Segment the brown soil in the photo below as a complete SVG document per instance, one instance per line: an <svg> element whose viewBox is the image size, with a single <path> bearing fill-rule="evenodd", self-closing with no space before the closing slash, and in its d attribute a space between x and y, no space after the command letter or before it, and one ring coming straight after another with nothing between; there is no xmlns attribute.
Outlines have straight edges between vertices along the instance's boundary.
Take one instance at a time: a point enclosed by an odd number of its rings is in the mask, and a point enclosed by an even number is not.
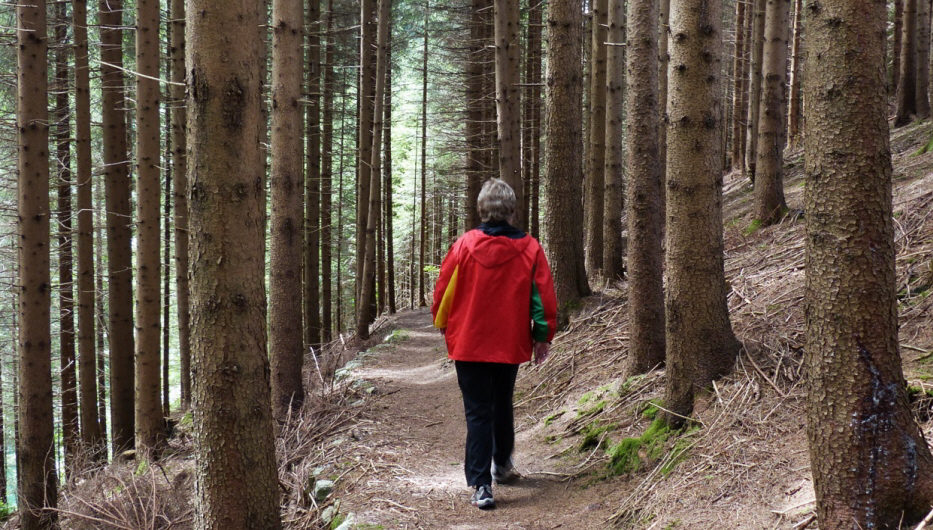
<svg viewBox="0 0 933 530"><path fill-rule="evenodd" d="M446 360L446 349L442 338L432 326L430 314L423 310L403 312L392 324L405 338L370 350L363 367L353 374L374 386L371 397L366 398L365 411L352 434L358 438L349 452L365 464L360 473L352 473L342 480L350 486L342 492L341 512L355 512L357 524L380 525L385 528L516 529L589 529L602 527L612 513L613 505L606 500L616 486L604 482L583 488L578 481L567 481L568 468L561 460L547 457L555 451L535 436L533 426L542 420L524 414L520 407L516 412L517 436L514 460L523 477L511 485L494 485L497 510L481 511L468 504L471 491L466 485L463 470L465 423L461 398L453 365ZM519 391L526 386L527 374L533 369L525 365L520 376Z"/></svg>

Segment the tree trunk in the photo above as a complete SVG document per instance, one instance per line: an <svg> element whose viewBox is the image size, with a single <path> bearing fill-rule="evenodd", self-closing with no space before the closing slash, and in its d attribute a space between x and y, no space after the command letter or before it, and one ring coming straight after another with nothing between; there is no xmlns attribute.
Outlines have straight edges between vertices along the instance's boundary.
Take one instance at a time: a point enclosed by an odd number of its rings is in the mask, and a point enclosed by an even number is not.
<svg viewBox="0 0 933 530"><path fill-rule="evenodd" d="M483 162L485 158L485 150L488 146L484 145L484 106L483 95L484 81L483 54L486 43L485 38L483 10L488 7L488 0L472 0L471 8L469 52L469 60L466 64L467 69L465 82L466 96L466 119L465 130L467 146L466 173L466 229L476 228L481 223L477 207L477 199L484 179L485 169Z"/></svg>
<svg viewBox="0 0 933 530"><path fill-rule="evenodd" d="M892 51L892 63L890 83L890 93L896 96L898 89L898 84L900 76L902 36L903 32L902 28L903 24L903 10L905 0L894 0L894 21Z"/></svg>
<svg viewBox="0 0 933 530"><path fill-rule="evenodd" d="M100 460L106 463L107 459L108 420L107 413L108 393L107 380L107 356L105 352L108 335L108 319L105 313L104 294L103 257L104 257L102 232L104 228L101 209L97 208L94 212L96 237L94 239L96 250L96 269L95 279L96 287L95 298L96 348L97 352L96 367L96 372L98 391L98 399L97 406L102 442ZM98 203L102 201L99 193L96 198Z"/></svg>
<svg viewBox="0 0 933 530"><path fill-rule="evenodd" d="M669 119L667 167L670 176L667 181L667 279L665 308L667 340L665 405L671 412L665 414L665 422L678 427L692 413L695 392L709 384L713 379L731 370L740 346L732 333L726 301L723 248L721 153L723 124L720 120L722 99L720 74L722 41L720 3L706 0L673 0L671 12L671 33L682 37L671 40L671 75L668 108Z"/></svg>
<svg viewBox="0 0 933 530"><path fill-rule="evenodd" d="M185 28L185 0L171 0L172 12L171 34L172 50L172 81L177 84L171 86L172 112L172 157L174 198L174 235L176 278L176 295L180 382L180 402L183 409L190 408L191 388L189 286L188 281L189 264L188 248L187 159L187 113L185 105L185 69L186 51Z"/></svg>
<svg viewBox="0 0 933 530"><path fill-rule="evenodd" d="M756 176L757 148L762 78L762 61L764 45L765 19L765 9L767 0L751 0L753 22L750 43L749 87L748 96L748 118L746 124L746 146L744 167L746 174L753 183Z"/></svg>
<svg viewBox="0 0 933 530"><path fill-rule="evenodd" d="M756 201L756 218L767 226L780 220L786 205L783 192L783 168L784 120L786 103L785 94L785 83L787 68L787 41L790 0L769 0L766 7L764 45L762 60L762 82L756 155L755 197Z"/></svg>
<svg viewBox="0 0 933 530"><path fill-rule="evenodd" d="M136 67L141 75L136 76L136 101L137 202L136 245L138 272L136 279L137 300L136 307L137 334L135 364L136 394L136 447L139 452L156 451L165 439L165 434L160 395L161 386L160 351L161 330L160 261L161 240L160 235L160 200L161 188L159 167L160 161L159 84L159 48L160 40L158 0L137 0L136 49Z"/></svg>
<svg viewBox="0 0 933 530"><path fill-rule="evenodd" d="M46 1L16 5L17 29L17 84L18 178L18 299L20 328L18 338L19 365L18 412L19 421L18 466L20 477L18 501L21 525L24 530L57 528L57 482L54 457L53 402L51 368L50 281L49 135L47 98L48 90L48 45Z"/></svg>
<svg viewBox="0 0 933 530"><path fill-rule="evenodd" d="M658 131L659 108L657 83L658 33L655 21L659 19L658 0L628 0L628 92L626 101L629 129L626 137L627 145L628 204L629 270L629 356L625 372L632 375L645 373L664 362L665 348L662 235L661 221L663 214L661 199L662 177L660 173Z"/></svg>
<svg viewBox="0 0 933 530"><path fill-rule="evenodd" d="M68 63L69 55L66 4L62 2L54 5L55 28L54 33L55 49L54 53L55 69L55 110L54 115L57 164L57 190L59 269L59 337L60 359L62 442L64 453L64 472L66 479L72 476L74 459L79 449L80 431L76 374L73 264L72 195L70 101Z"/></svg>
<svg viewBox="0 0 933 530"><path fill-rule="evenodd" d="M304 400L302 372L303 363L301 289L302 216L302 131L300 99L302 78L302 2L298 0L273 0L272 123L272 186L270 314L270 354L272 365L272 400L275 418L283 422L290 410L299 410Z"/></svg>
<svg viewBox="0 0 933 530"><path fill-rule="evenodd" d="M373 128L373 105L372 92L374 88L374 77L373 51L375 44L375 20L376 0L360 0L361 10L360 67L359 94L358 102L359 108L359 120L357 174L358 181L357 190L357 209L356 232L357 253L355 297L358 301L362 290L361 280L363 272L365 248L365 235L367 227L370 190L370 168Z"/></svg>
<svg viewBox="0 0 933 530"><path fill-rule="evenodd" d="M375 318L371 313L373 300L375 296L374 283L376 252L376 233L381 214L381 145L383 129L385 81L389 21L391 0L379 0L377 39L376 73L374 99L375 105L373 113L375 119L373 125L373 141L371 149L371 177L367 227L365 244L366 248L362 282L362 292L358 307L357 336L364 340L369 338L369 325Z"/></svg>
<svg viewBox="0 0 933 530"><path fill-rule="evenodd" d="M305 186L306 204L304 260L304 285L305 343L307 347L319 348L321 341L321 319L320 315L321 251L321 134L321 42L320 33L321 25L320 0L310 0L307 4L305 25L308 29L307 42L307 96L310 102L306 108L306 129L307 141ZM300 69L295 74L301 77Z"/></svg>
<svg viewBox="0 0 933 530"><path fill-rule="evenodd" d="M531 65L531 74L528 82L532 85L527 93L531 114L529 126L531 130L531 173L530 177L531 185L530 190L526 195L526 200L530 202L530 219L528 224L532 237L539 238L540 234L540 185L541 161L540 138L541 134L542 88L542 15L545 4L539 3L529 7L528 54L528 59Z"/></svg>
<svg viewBox="0 0 933 530"><path fill-rule="evenodd" d="M801 96L800 63L802 59L801 46L801 34L803 30L803 19L802 14L803 0L794 0L793 38L792 43L789 87L787 140L791 147L796 147L799 137L800 126L799 121L801 110Z"/></svg>
<svg viewBox="0 0 933 530"><path fill-rule="evenodd" d="M805 359L809 390L807 404L808 436L819 527L824 530L860 528L911 528L928 513L933 496L933 459L909 405L898 346L894 231L892 209L892 170L884 72L886 10L884 2L867 5L857 0L826 0L808 14L812 28L824 28L808 35L809 56L804 84L807 104L805 125L807 240L806 310L807 320Z"/></svg>
<svg viewBox="0 0 933 530"><path fill-rule="evenodd" d="M744 136L742 126L742 120L746 115L746 110L744 106L745 98L744 88L747 77L745 70L745 62L744 58L746 50L745 28L746 24L746 5L745 1L738 1L736 5L735 30L735 49L733 67L733 97L731 159L731 166L734 171L742 167L744 156L742 150L743 142L740 138Z"/></svg>
<svg viewBox="0 0 933 530"><path fill-rule="evenodd" d="M919 0L903 0L904 5L901 44L899 81L898 81L896 114L894 122L894 126L901 126L909 123L917 112L917 70L918 26L917 13Z"/></svg>
<svg viewBox="0 0 933 530"><path fill-rule="evenodd" d="M220 6L210 0L188 0L187 33L190 51L186 64L190 77L188 94L190 145L192 363L197 371L191 382L197 483L195 527L200 530L216 528L281 529L269 381L270 368L265 346L266 328L263 252L263 211L261 131L261 49L263 45L255 28L263 19L257 4L232 4Z"/></svg>
<svg viewBox="0 0 933 530"><path fill-rule="evenodd" d="M336 60L334 40L331 34L333 15L333 0L328 0L325 16L325 36L326 52L322 61L323 88L321 101L323 118L322 125L321 194L321 317L322 341L327 344L332 338L332 223L333 219L332 208L333 129L334 68L332 63Z"/></svg>
<svg viewBox="0 0 933 530"><path fill-rule="evenodd" d="M591 22L591 75L589 81L589 127L586 172L584 177L585 199L586 269L590 274L602 272L604 262L604 242L603 233L606 228L606 222L613 223L605 214L606 203L612 200L606 194L608 188L605 179L606 137L607 115L606 100L607 66L607 52L608 0L593 0ZM614 199L622 199L622 189L619 188ZM621 226L621 218L614 221L616 227ZM615 237L621 238L621 231L617 231ZM617 210L621 211L622 205L618 204Z"/></svg>
<svg viewBox="0 0 933 530"><path fill-rule="evenodd" d="M75 73L75 140L77 179L77 222L78 226L77 257L78 354L80 398L80 428L82 441L95 455L99 454L102 437L97 410L98 391L97 387L95 337L95 287L94 244L91 141L90 81L88 62L87 0L72 0Z"/></svg>
<svg viewBox="0 0 933 530"><path fill-rule="evenodd" d="M930 117L930 101L929 97L930 77L931 16L930 9L930 0L917 0L917 41L916 104L918 119L925 119Z"/></svg>
<svg viewBox="0 0 933 530"><path fill-rule="evenodd" d="M421 169L420 234L419 265L418 269L419 279L419 307L426 307L425 287L426 241L427 230L426 193L426 155L427 113L428 43L429 1L425 0L425 7L423 44L422 111L421 146Z"/></svg>
<svg viewBox="0 0 933 530"><path fill-rule="evenodd" d="M162 323L162 360L161 364L162 402L162 413L164 418L169 418L171 411L170 397L171 315L171 303L172 299L171 284L171 262L172 240L169 236L172 232L171 222L172 172L171 160L172 154L172 146L171 142L172 126L171 114L167 113L165 120L164 138L165 146L162 153L162 163L165 170L164 176L163 205L162 217L164 238L164 253L162 257L162 303L161 307ZM166 75L170 76L170 62L166 61ZM166 51L166 59L171 52L169 41ZM167 89L165 97L170 101L171 96Z"/></svg>
<svg viewBox="0 0 933 530"><path fill-rule="evenodd" d="M622 215L624 204L624 177L625 173L624 144L626 137L623 121L625 108L626 54L626 23L625 6L615 1L608 6L606 41L611 45L604 45L606 56L606 83L603 87L605 104L603 111L604 163L604 188L598 199L604 202L604 222L598 229L602 230L603 255L600 261L604 276L610 279L621 279L624 274L622 239ZM649 23L650 29L656 33L657 8L654 17ZM657 69L657 51L655 47L655 55L649 62ZM656 128L657 117L655 113L654 120L647 125ZM656 111L656 88L652 95ZM652 76L656 85L657 71ZM656 34L650 42L658 42ZM596 162L599 157L595 156L590 159ZM656 147L656 132L653 136Z"/></svg>
<svg viewBox="0 0 933 530"><path fill-rule="evenodd" d="M494 0L495 93L497 116L499 177L512 187L516 196L515 214L513 221L514 226L523 227L525 220L521 217L524 210L523 190L521 177L520 126L520 93L517 85L519 78L520 66L519 11L518 0Z"/></svg>
<svg viewBox="0 0 933 530"><path fill-rule="evenodd" d="M392 168L392 55L392 21L390 17L388 32L388 42L386 52L385 122L385 136L384 141L385 145L384 162L385 210L384 221L386 228L385 232L386 248L387 297L389 314L397 313L396 298L396 281L394 251L393 187Z"/></svg>
<svg viewBox="0 0 933 530"><path fill-rule="evenodd" d="M583 235L579 229L583 224L583 179L581 162L582 140L581 102L582 94L582 66L580 62L582 15L579 4L570 0L552 0L549 6L548 16L549 38L547 56L546 126L545 167L547 171L547 200L550 210L549 241L550 261L559 306L564 320L567 311L575 306L580 298L590 294L583 254Z"/></svg>
<svg viewBox="0 0 933 530"><path fill-rule="evenodd" d="M667 151L667 124L668 120L667 107L669 76L668 70L670 61L669 44L670 29L669 25L670 15L670 0L660 0L659 13L659 83L659 96L658 100L660 117L658 125L659 149L659 164L662 184L661 188L662 234L666 231L665 227L666 219L664 213L666 206L666 179L667 171L666 167Z"/></svg>
<svg viewBox="0 0 933 530"><path fill-rule="evenodd" d="M126 124L122 49L123 35L123 0L99 0L99 12L101 48L101 62L103 141L103 152L106 198L108 265L108 297L110 369L110 405L113 452L117 454L134 446L135 411L134 364L135 342L133 316L133 274L132 269L130 187Z"/></svg>

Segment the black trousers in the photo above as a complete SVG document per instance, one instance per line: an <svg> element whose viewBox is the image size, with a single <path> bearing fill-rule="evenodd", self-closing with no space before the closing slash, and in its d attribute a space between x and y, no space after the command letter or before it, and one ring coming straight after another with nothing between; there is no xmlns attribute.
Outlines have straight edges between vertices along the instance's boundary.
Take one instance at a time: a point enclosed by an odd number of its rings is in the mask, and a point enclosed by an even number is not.
<svg viewBox="0 0 933 530"><path fill-rule="evenodd" d="M514 430L512 401L515 383L519 365L513 364L455 361L458 383L462 393L467 427L467 434L465 454L465 473L468 486L490 485L492 481L491 470L491 462L495 460L496 466L506 466L514 448Z"/></svg>

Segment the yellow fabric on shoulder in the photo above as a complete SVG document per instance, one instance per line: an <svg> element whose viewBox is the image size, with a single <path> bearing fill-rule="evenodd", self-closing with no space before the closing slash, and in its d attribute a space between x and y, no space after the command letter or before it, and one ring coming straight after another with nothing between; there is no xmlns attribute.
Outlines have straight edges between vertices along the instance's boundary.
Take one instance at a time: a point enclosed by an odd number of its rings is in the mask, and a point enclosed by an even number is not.
<svg viewBox="0 0 933 530"><path fill-rule="evenodd" d="M446 328L450 311L455 297L459 267L459 265L457 265L449 281L440 304L438 308L437 315L434 322L434 326L439 329Z"/></svg>

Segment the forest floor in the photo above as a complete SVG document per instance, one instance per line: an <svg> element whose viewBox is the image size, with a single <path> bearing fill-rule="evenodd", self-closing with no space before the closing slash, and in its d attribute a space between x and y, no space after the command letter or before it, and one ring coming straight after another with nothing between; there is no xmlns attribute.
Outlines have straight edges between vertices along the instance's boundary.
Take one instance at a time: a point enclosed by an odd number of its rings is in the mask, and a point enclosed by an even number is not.
<svg viewBox="0 0 933 530"><path fill-rule="evenodd" d="M513 485L494 487L498 509L486 512L471 507L462 468L465 432L462 404L453 367L427 310L409 310L378 320L373 339L363 346L341 339L306 360L308 395L304 408L278 431L277 446L286 530L325 528L392 529L585 529L626 528L642 530L699 529L815 529L813 489L810 476L803 377L805 241L803 153L791 150L785 160L785 194L790 211L782 223L761 229L752 218L753 187L737 172L724 178L724 221L729 308L734 332L744 346L733 371L697 398L691 427L681 433L650 430L664 384L663 370L627 379L620 374L627 352L626 283L590 279L596 293L587 299L555 339L550 359L540 367L522 366L515 393L517 440L514 462L524 477ZM933 135L933 123L928 121L893 130L894 208L901 352L917 415L928 441L933 441L933 227L933 153L915 154ZM156 465L125 461L71 479L60 504L64 529L191 529L193 520L193 467L190 414L180 420L166 457ZM316 481L333 480L334 491L315 500L311 492ZM2 528L16 528L15 517Z"/></svg>

